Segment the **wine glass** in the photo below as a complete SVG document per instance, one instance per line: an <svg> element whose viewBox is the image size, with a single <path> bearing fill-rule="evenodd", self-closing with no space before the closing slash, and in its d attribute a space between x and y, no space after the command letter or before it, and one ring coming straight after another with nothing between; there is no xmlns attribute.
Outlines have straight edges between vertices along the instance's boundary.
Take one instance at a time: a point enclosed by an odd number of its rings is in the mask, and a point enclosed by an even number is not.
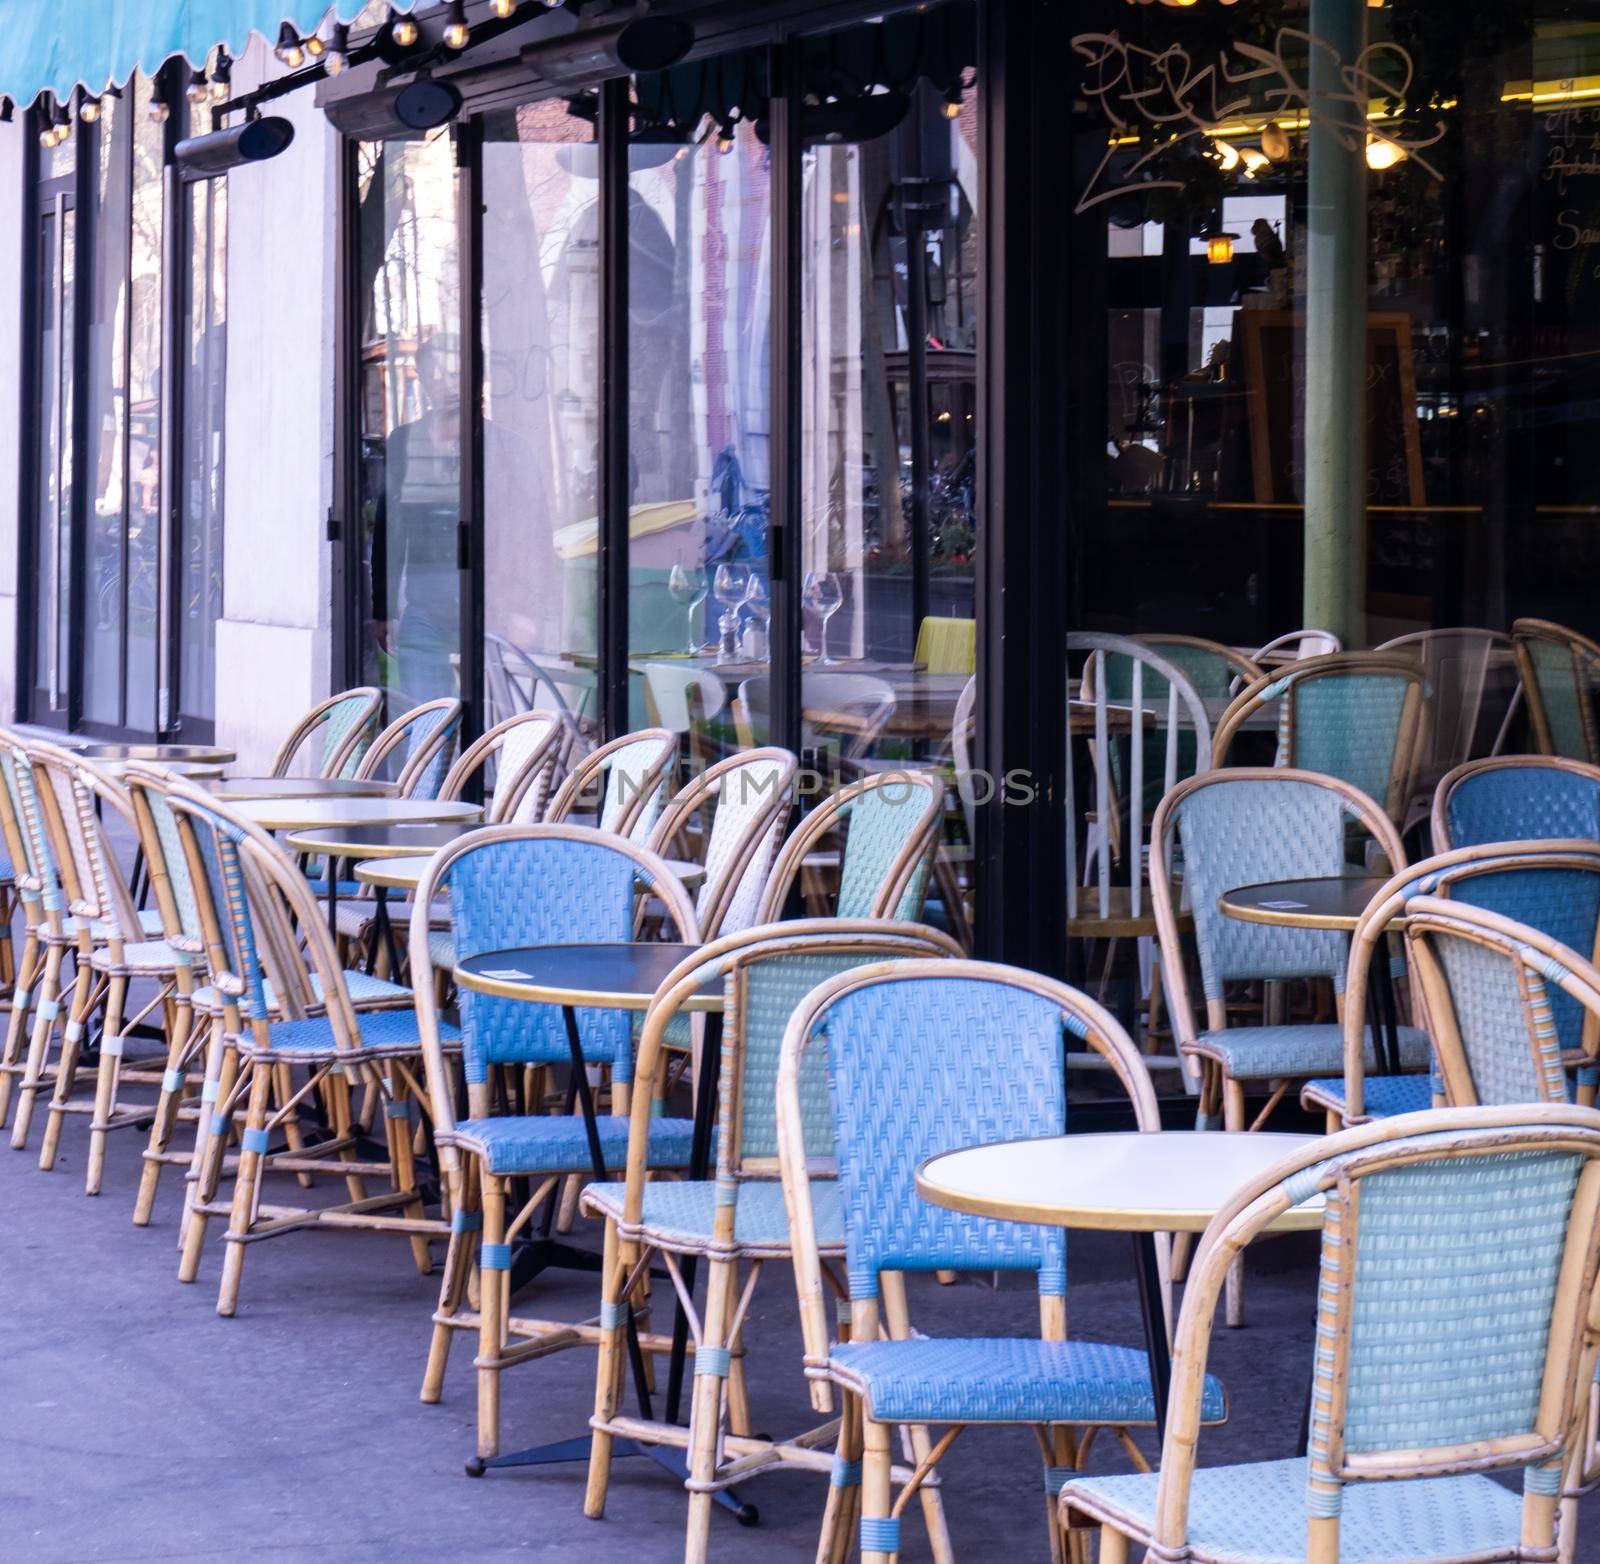
<svg viewBox="0 0 1600 1564"><path fill-rule="evenodd" d="M717 566L714 579L714 590L716 598L729 612L733 612L744 602L749 590L750 571L747 565L734 562L723 562Z"/></svg>
<svg viewBox="0 0 1600 1564"><path fill-rule="evenodd" d="M767 579L759 570L753 570L750 575L748 590L744 605L754 622L758 638L756 656L763 659L767 656L769 645L769 628L772 609Z"/></svg>
<svg viewBox="0 0 1600 1564"><path fill-rule="evenodd" d="M676 563L670 569L667 584L669 595L673 601L687 608L687 654L694 657L701 649L694 633L694 613L706 598L708 587L706 572L699 566Z"/></svg>
<svg viewBox="0 0 1600 1564"><path fill-rule="evenodd" d="M820 620L818 664L825 666L832 664L827 648L827 629L829 620L843 603L843 588L839 575L835 572L814 570L807 573L803 585L802 598L805 605Z"/></svg>

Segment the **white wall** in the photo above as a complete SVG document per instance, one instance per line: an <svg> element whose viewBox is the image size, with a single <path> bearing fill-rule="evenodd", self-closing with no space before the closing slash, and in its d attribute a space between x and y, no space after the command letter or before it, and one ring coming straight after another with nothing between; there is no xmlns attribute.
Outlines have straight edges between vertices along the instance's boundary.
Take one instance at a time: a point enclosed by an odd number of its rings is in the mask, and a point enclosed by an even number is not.
<svg viewBox="0 0 1600 1564"><path fill-rule="evenodd" d="M217 741L239 751L241 772L264 768L295 717L330 691L330 550L324 538L331 495L336 138L306 89L283 97L267 110L291 119L297 131L291 148L270 162L232 172L229 193L224 616L217 626ZM258 39L233 74L236 92L251 84L272 57Z"/></svg>
<svg viewBox="0 0 1600 1564"><path fill-rule="evenodd" d="M0 720L9 721L16 715L14 655L20 519L18 513L21 352L22 176L24 157L24 128L20 111L12 123L0 125Z"/></svg>

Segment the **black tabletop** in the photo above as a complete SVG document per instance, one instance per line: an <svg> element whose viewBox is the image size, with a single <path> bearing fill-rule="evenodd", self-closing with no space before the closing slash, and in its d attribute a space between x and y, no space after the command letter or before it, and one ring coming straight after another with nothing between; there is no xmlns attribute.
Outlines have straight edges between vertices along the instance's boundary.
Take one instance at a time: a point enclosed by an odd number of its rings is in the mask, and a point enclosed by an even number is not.
<svg viewBox="0 0 1600 1564"><path fill-rule="evenodd" d="M221 798L234 800L317 799L390 796L395 792L394 784L370 780L283 777L279 778L259 777L255 778L226 778L211 784L211 791Z"/></svg>
<svg viewBox="0 0 1600 1564"><path fill-rule="evenodd" d="M498 950L462 959L455 970L467 986L504 995L558 1003L613 1005L641 1009L676 966L700 947L681 943L628 942L551 945ZM712 977L706 986L720 989L720 979Z"/></svg>
<svg viewBox="0 0 1600 1564"><path fill-rule="evenodd" d="M181 744L96 742L72 745L73 752L88 759L98 761L140 761L155 764L192 763L201 764L228 764L237 757L234 751L216 746Z"/></svg>
<svg viewBox="0 0 1600 1564"><path fill-rule="evenodd" d="M468 833L482 828L477 822L445 823L407 823L326 828L296 834L296 840L308 843L317 842L338 851L373 856L388 852L396 856L430 853L449 845Z"/></svg>
<svg viewBox="0 0 1600 1564"><path fill-rule="evenodd" d="M1387 881L1387 877L1355 874L1245 885L1224 893L1218 904L1224 913L1248 921L1295 927L1350 930Z"/></svg>

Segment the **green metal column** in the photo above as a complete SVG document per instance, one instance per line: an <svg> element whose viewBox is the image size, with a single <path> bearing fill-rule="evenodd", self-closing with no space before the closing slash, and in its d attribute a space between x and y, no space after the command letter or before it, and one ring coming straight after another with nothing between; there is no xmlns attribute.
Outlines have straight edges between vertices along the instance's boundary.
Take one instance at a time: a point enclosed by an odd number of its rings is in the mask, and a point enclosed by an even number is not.
<svg viewBox="0 0 1600 1564"><path fill-rule="evenodd" d="M1311 98L1307 219L1305 393L1304 623L1335 630L1349 646L1363 645L1366 589L1366 389L1367 225L1364 106L1337 100L1344 87L1340 69L1357 61L1366 42L1366 0L1311 0L1309 30L1313 38L1309 78Z"/></svg>

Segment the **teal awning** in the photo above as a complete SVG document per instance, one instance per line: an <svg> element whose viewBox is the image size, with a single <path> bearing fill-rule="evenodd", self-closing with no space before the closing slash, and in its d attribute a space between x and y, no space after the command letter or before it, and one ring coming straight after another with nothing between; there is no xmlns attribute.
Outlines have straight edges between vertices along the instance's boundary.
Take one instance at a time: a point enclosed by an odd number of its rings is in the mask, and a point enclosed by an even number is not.
<svg viewBox="0 0 1600 1564"><path fill-rule="evenodd" d="M339 21L350 22L364 9L361 0L189 0L0 0L0 95L27 106L42 92L50 91L64 101L78 85L93 93L125 83L136 70L152 76L166 60L181 54L192 65L203 65L211 49L220 42L237 58L243 53L253 32L274 43L285 19L303 36L315 31L331 11ZM410 11L423 0L395 0L396 9Z"/></svg>

